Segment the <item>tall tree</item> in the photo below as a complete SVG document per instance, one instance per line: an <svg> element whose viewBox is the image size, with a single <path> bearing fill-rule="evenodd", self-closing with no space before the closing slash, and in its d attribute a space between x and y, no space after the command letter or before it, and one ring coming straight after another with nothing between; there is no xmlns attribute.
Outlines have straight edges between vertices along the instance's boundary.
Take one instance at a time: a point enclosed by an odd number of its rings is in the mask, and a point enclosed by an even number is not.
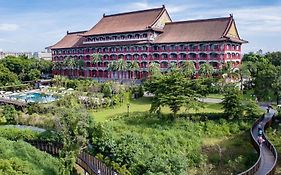
<svg viewBox="0 0 281 175"><path fill-rule="evenodd" d="M116 61L115 60L111 62L107 65L107 69L113 73L113 77L115 80L116 76L116 71L118 70L118 66Z"/></svg>
<svg viewBox="0 0 281 175"><path fill-rule="evenodd" d="M83 107L78 103L77 97L73 96L66 96L57 103L61 106L60 102L63 103L65 107L60 107L55 110L55 115L57 115L58 119L56 122L56 130L59 134L62 140L63 144L62 150L60 152L60 158L62 161L64 166L61 170L61 174L66 175L71 174L77 158L79 154L82 150L86 148L88 142L87 137L88 139L88 132L90 117L87 111L83 109Z"/></svg>
<svg viewBox="0 0 281 175"><path fill-rule="evenodd" d="M185 61L180 67L181 72L185 75L184 76L189 78L195 75L196 71L196 69L194 63L191 61Z"/></svg>
<svg viewBox="0 0 281 175"><path fill-rule="evenodd" d="M153 62L149 64L149 72L151 76L157 76L161 75L161 73L160 64L155 62Z"/></svg>
<svg viewBox="0 0 281 175"><path fill-rule="evenodd" d="M173 113L174 118L180 109L181 107L192 108L196 106L197 105L192 105L198 102L198 98L202 96L198 93L198 88L194 88L194 84L191 80L187 79L183 76L181 72L177 71L173 71L175 72L170 72L165 75L166 76L160 76L162 77L157 76L152 79L148 80L148 83L145 83L145 87L149 92L154 94L155 95L151 106L151 112L156 111L162 106L169 106Z"/></svg>
<svg viewBox="0 0 281 175"><path fill-rule="evenodd" d="M133 77L131 78L135 79L136 73L136 72L140 70L140 67L137 61L135 59L131 64L131 69L133 73Z"/></svg>
<svg viewBox="0 0 281 175"><path fill-rule="evenodd" d="M225 94L222 102L225 115L230 118L237 118L241 116L242 116L243 112L242 99L242 95L240 91L233 85L234 86L228 86L226 90L225 88Z"/></svg>
<svg viewBox="0 0 281 175"><path fill-rule="evenodd" d="M127 66L127 64L124 59L120 59L117 61L118 69L118 70L121 74L121 79L123 79L123 74L125 70L126 72Z"/></svg>
<svg viewBox="0 0 281 175"><path fill-rule="evenodd" d="M92 64L96 65L96 70L98 73L98 65L101 61L102 63L102 55L98 53L94 53L92 56Z"/></svg>
<svg viewBox="0 0 281 175"><path fill-rule="evenodd" d="M200 67L199 71L197 72L202 76L206 76L207 77L212 75L214 71L213 67L209 64L207 63L203 63L205 64L201 64Z"/></svg>

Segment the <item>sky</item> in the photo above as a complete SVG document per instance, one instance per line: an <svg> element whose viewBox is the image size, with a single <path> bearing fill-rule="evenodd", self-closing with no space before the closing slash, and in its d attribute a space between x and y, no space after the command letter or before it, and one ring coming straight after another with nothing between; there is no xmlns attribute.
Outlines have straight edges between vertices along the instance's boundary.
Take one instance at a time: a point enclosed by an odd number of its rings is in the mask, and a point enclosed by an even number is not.
<svg viewBox="0 0 281 175"><path fill-rule="evenodd" d="M103 14L109 14L160 7L164 4L170 15L173 21L221 17L225 17L233 14L238 30L240 37L250 42L242 47L244 53L261 49L265 52L281 50L281 0L208 0L136 0L104 0L100 1L96 0L0 0L0 51L41 51L57 42L69 31L89 30L101 19Z"/></svg>

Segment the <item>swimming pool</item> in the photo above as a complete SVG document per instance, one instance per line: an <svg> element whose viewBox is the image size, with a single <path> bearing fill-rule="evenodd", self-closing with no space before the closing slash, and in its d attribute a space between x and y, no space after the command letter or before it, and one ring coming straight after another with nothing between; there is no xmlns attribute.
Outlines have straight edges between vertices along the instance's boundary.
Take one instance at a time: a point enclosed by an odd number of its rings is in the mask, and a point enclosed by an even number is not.
<svg viewBox="0 0 281 175"><path fill-rule="evenodd" d="M18 100L24 101L28 103L30 102L39 103L47 103L55 101L57 98L51 95L39 93L37 92L33 92L35 93L30 93L15 95L9 96L12 98L14 98Z"/></svg>

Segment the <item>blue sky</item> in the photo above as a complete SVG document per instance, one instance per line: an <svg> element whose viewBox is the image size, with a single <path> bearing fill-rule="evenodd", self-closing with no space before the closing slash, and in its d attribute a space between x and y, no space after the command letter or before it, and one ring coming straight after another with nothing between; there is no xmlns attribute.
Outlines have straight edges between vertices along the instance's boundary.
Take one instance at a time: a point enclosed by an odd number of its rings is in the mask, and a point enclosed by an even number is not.
<svg viewBox="0 0 281 175"><path fill-rule="evenodd" d="M67 31L87 30L94 26L100 19L103 13L110 14L121 12L159 7L164 3L173 21L227 16L231 13L234 15L240 36L251 43L243 46L243 52L256 51L260 49L264 51L272 51L281 50L281 0L224 0L212 0L208 1L204 0L136 0L105 0L101 1L93 0L0 0L0 50L9 51L39 51L50 45L54 44L65 35Z"/></svg>

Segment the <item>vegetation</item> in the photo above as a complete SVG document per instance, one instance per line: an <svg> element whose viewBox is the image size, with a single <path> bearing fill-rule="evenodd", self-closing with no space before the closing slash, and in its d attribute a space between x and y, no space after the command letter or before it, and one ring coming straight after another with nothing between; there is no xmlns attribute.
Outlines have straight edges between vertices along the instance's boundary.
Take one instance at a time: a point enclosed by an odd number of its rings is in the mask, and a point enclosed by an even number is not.
<svg viewBox="0 0 281 175"><path fill-rule="evenodd" d="M241 134L245 138L244 141L248 141L242 133L247 131L251 125L251 121L234 121L228 122L223 119L215 121L197 122L192 122L183 118L179 118L173 121L164 119L154 114L144 113L134 113L128 117L125 115L118 117L114 120L102 123L96 125L93 138L94 153L100 153L108 157L119 164L127 167L129 171L133 174L185 174L196 167L199 172L200 166L209 163L214 163L214 167L219 166L213 162L208 162L206 152L203 155L201 151L205 146L203 140L213 138L221 138L223 143L232 137L238 137L236 142L243 143L239 139ZM248 166L254 162L253 154L242 155L243 161L238 158L242 154L241 150L224 159L227 160L236 159L239 164L246 161ZM233 172L236 167L228 165L226 169L222 170L223 174L229 174L229 172ZM248 144L249 148L252 147Z"/></svg>
<svg viewBox="0 0 281 175"><path fill-rule="evenodd" d="M66 175L71 174L78 156L81 151L86 148L88 135L88 130L89 126L90 118L87 112L82 110L83 109L79 104L76 98L72 97L73 96L68 96L67 100L67 104L64 105L64 107L60 107L56 109L55 114L57 118L56 127L56 131L59 135L61 139L63 146L60 152L60 158L62 161L64 166L60 172L62 175Z"/></svg>
<svg viewBox="0 0 281 175"><path fill-rule="evenodd" d="M9 141L5 139L0 137L0 174L11 175L17 174L18 175L44 175L48 174L53 175L59 175L58 169L61 165L58 159L54 158L46 153L40 151L28 144L22 141Z"/></svg>
<svg viewBox="0 0 281 175"><path fill-rule="evenodd" d="M30 59L24 56L15 57L13 56L8 56L5 58L0 60L0 81L0 86L2 86L18 84L23 81L32 81L36 80L40 78L41 74L49 74L51 73L52 65L50 61L40 60L38 60L34 58L30 58Z"/></svg>

